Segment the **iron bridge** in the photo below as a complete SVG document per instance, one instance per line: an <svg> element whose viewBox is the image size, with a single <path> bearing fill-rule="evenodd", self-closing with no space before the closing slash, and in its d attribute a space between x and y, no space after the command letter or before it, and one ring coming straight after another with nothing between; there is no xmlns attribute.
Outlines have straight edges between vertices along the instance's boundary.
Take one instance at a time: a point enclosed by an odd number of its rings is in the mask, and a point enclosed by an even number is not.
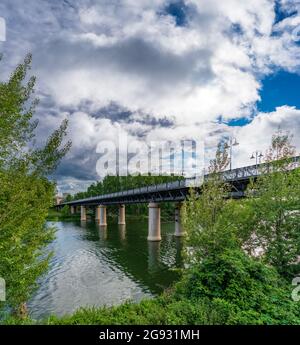
<svg viewBox="0 0 300 345"><path fill-rule="evenodd" d="M179 181L163 183L164 184L151 185L139 188L91 197L64 203L56 206L63 207L64 205L75 206L94 206L101 205L130 204L156 202L180 202L185 200L189 195L191 187L195 189L196 193L201 193L201 184L210 177L207 173L202 179L188 178ZM230 184L231 188L231 197L236 198L241 198L245 196L245 191L250 180L256 178L260 175L270 172L271 166L266 163L255 165L253 165L225 171L220 174L223 180ZM294 169L300 166L300 156L292 158L291 169Z"/></svg>

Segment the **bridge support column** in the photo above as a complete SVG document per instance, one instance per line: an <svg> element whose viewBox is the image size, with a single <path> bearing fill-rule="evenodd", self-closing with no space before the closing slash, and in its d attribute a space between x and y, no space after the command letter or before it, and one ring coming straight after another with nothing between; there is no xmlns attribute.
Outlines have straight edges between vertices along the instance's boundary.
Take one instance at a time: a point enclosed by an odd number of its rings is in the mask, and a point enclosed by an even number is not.
<svg viewBox="0 0 300 345"><path fill-rule="evenodd" d="M96 206L95 213L95 221L99 222L100 220L100 206Z"/></svg>
<svg viewBox="0 0 300 345"><path fill-rule="evenodd" d="M121 225L125 225L126 221L125 220L125 205L121 204L122 205L119 205L118 221L118 224Z"/></svg>
<svg viewBox="0 0 300 345"><path fill-rule="evenodd" d="M86 207L85 206L81 206L81 221L86 221L87 220L86 213Z"/></svg>
<svg viewBox="0 0 300 345"><path fill-rule="evenodd" d="M174 236L179 237L181 237L185 235L186 234L182 227L181 218L181 213L182 203L177 203L175 207L175 231Z"/></svg>
<svg viewBox="0 0 300 345"><path fill-rule="evenodd" d="M70 212L72 216L75 212L75 210L74 206L70 206Z"/></svg>
<svg viewBox="0 0 300 345"><path fill-rule="evenodd" d="M107 226L107 221L106 206L104 205L100 205L96 208L98 209L99 207L99 225L102 226Z"/></svg>
<svg viewBox="0 0 300 345"><path fill-rule="evenodd" d="M149 209L148 228L148 241L160 241L161 239L161 232L160 213L160 207L158 203L149 203L148 207Z"/></svg>

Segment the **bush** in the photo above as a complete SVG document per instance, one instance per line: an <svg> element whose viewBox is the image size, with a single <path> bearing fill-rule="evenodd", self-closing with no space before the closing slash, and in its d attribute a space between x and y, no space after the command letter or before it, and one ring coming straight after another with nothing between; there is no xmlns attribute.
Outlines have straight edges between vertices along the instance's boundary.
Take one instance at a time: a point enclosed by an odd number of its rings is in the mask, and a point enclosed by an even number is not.
<svg viewBox="0 0 300 345"><path fill-rule="evenodd" d="M263 264L257 260L250 257L241 250L237 249L235 250L228 250L218 256L211 255L206 258L199 264L194 266L184 278L181 282L177 284L176 293L176 298L185 298L196 303L204 299L208 299L211 303L211 307L218 311L219 317L217 319L227 324L300 324L300 313L296 303L291 300L289 289L285 282L281 279L276 270Z"/></svg>

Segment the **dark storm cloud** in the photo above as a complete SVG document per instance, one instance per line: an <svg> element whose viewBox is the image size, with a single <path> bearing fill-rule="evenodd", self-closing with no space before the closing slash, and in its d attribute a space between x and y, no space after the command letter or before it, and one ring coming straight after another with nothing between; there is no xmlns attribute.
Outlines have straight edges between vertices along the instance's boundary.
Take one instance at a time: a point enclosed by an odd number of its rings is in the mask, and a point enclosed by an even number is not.
<svg viewBox="0 0 300 345"><path fill-rule="evenodd" d="M96 172L95 168L97 160L100 156L93 153L92 154L90 149L85 149L87 150L82 150L77 152L76 156L75 156L70 159L67 158L62 161L57 170L53 176L59 180L62 178L71 177L80 180L92 180L96 181L99 177ZM83 157L87 157L88 155L88 160L83 159Z"/></svg>
<svg viewBox="0 0 300 345"><path fill-rule="evenodd" d="M107 69L120 72L126 75L138 78L143 78L149 85L156 88L158 92L163 91L165 88L169 90L172 85L180 84L188 81L192 83L196 80L198 84L209 82L214 76L210 66L211 51L207 50L197 50L180 55L173 53L140 38L130 38L112 46L98 47L94 46L91 42L55 40L47 43L45 47L37 49L34 53L35 58L34 63L34 67L45 75L54 73L57 74L70 70L91 69L99 70L103 65Z"/></svg>

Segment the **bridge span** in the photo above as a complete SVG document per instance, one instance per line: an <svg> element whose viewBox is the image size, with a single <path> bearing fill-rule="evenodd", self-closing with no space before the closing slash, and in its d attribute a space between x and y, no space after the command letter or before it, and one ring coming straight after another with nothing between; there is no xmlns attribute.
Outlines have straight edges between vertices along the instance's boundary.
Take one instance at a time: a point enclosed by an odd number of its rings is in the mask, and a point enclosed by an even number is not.
<svg viewBox="0 0 300 345"><path fill-rule="evenodd" d="M60 208L66 205L70 206L71 214L74 214L78 206L80 207L81 217L81 221L85 222L87 219L87 215L86 211L89 206L95 208L95 220L103 227L107 226L107 217L106 206L111 205L117 205L119 209L118 220L118 225L125 225L125 204L148 203L149 214L148 221L148 241L157 241L161 240L160 221L160 203L165 202L175 202L175 231L174 235L178 237L184 236L185 232L181 225L180 212L183 200L186 200L192 187L197 193L201 193L201 187L202 183L209 178L209 174L202 176L202 179L188 178L182 180L138 188L77 200L62 203L56 206ZM268 173L270 168L268 164L264 163L225 171L221 173L222 179L231 185L230 197L235 198L243 198L250 179L254 179L263 174ZM292 169L300 166L300 155L293 158Z"/></svg>

